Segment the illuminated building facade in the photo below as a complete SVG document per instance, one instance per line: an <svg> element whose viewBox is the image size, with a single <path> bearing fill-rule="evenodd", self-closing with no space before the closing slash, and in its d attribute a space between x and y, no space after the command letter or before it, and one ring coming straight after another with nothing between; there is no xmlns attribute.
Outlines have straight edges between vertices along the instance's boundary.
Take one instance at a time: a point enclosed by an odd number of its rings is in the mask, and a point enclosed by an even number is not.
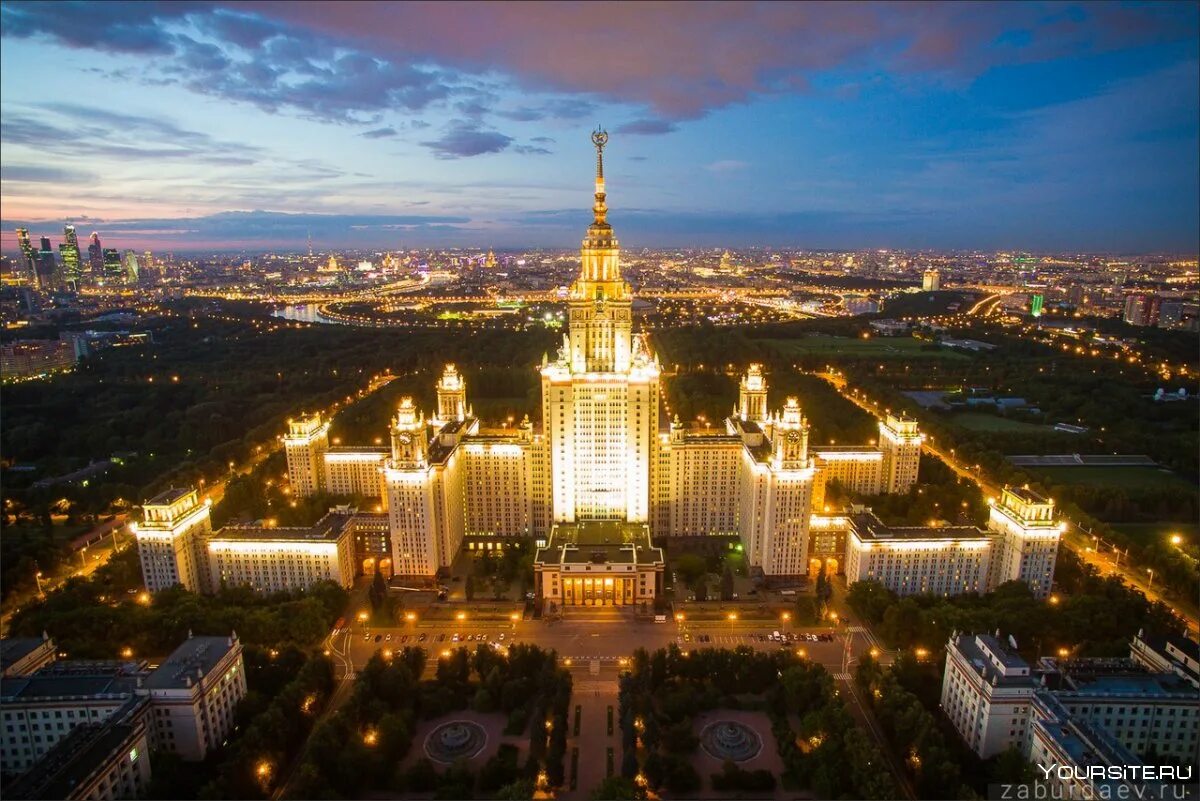
<svg viewBox="0 0 1200 801"><path fill-rule="evenodd" d="M98 232L92 232L88 248L88 260L89 268L93 281L103 277L103 249Z"/></svg>
<svg viewBox="0 0 1200 801"><path fill-rule="evenodd" d="M207 590L207 570L203 551L204 539L212 530L208 503L200 501L197 490L174 488L161 493L143 503L143 519L135 531L144 582L149 591L154 592L178 585L194 592Z"/></svg>
<svg viewBox="0 0 1200 801"><path fill-rule="evenodd" d="M226 526L205 538L204 545L209 584L214 590L223 587L247 586L260 593L307 589L320 581L330 581L349 588L357 572L354 537L349 514L330 512L311 527L278 527L271 525L244 525Z"/></svg>
<svg viewBox="0 0 1200 801"><path fill-rule="evenodd" d="M148 764L150 751L174 753L184 760L199 761L224 743L235 727L235 707L247 694L242 645L235 632L227 636L193 636L189 630L188 637L161 662L152 667L143 659L127 658L119 661L67 660L52 663L29 675L5 678L0 688L0 766L7 776L29 770L19 781L37 783L63 767L63 760L80 753L78 740L91 730L106 727L125 727L140 734L136 754L130 746L123 751L131 763ZM135 798L139 793L113 792L119 788L109 786L105 794L81 795L52 793L42 796L7 793L13 797L90 798Z"/></svg>
<svg viewBox="0 0 1200 801"><path fill-rule="evenodd" d="M971 636L955 632L948 643L940 706L969 747L981 758L990 758L1010 748L1022 748L1027 739L1031 705L1037 684L1028 664L1009 645L988 634Z"/></svg>
<svg viewBox="0 0 1200 801"><path fill-rule="evenodd" d="M124 280L125 274L121 259L120 252L114 248L105 248L103 251L103 278L106 283L118 283Z"/></svg>
<svg viewBox="0 0 1200 801"><path fill-rule="evenodd" d="M985 532L975 527L886 527L869 509L848 514L849 528L846 539L845 571L847 583L869 580L877 581L898 595L931 594L945 596L986 591L993 539Z"/></svg>
<svg viewBox="0 0 1200 801"><path fill-rule="evenodd" d="M300 496L305 497L315 494L322 489L321 479L324 466L324 455L329 449L328 437L329 423L317 415L303 415L298 419L288 419L288 432L283 439L288 469L288 473L293 492Z"/></svg>
<svg viewBox="0 0 1200 801"><path fill-rule="evenodd" d="M645 523L649 516L651 462L658 428L660 367L645 338L632 335L632 290L620 273L618 243L606 218L607 209L602 157L608 134L598 130L593 136L597 154L593 218L581 247L581 272L568 293L569 330L555 359L544 359L541 367L543 428L550 452L552 513L554 522L585 520L614 520Z"/></svg>
<svg viewBox="0 0 1200 801"><path fill-rule="evenodd" d="M993 559L988 589L993 589L1000 584L1009 581L1020 581L1028 585L1036 597L1045 599L1049 594L1052 586L1058 546L1065 525L1056 520L1054 502L1025 487L1005 487L998 501L991 501L988 528L995 533Z"/></svg>
<svg viewBox="0 0 1200 801"><path fill-rule="evenodd" d="M659 361L645 336L632 333L632 290L621 274L618 242L608 221L603 156L607 135L598 131L593 138L597 153L592 222L582 243L580 273L568 291L569 329L556 353L542 358L541 431L527 419L500 432L482 432L468 402L466 379L450 364L437 382L436 415L427 419L409 398L403 399L391 429L391 447L385 456L376 449L328 447L328 424L315 415L291 421L284 441L293 491L304 497L323 490L381 496L391 539L391 568L396 576L430 577L449 567L459 550L503 548L507 542L531 539L543 546L558 526L561 541L570 526L604 522L645 528L653 538L739 536L753 569L768 578L795 578L821 566L837 568L846 527L823 528L819 559L810 556L810 522L831 477L862 493L905 492L917 478L922 438L914 421L892 416L881 423L878 447L809 449L808 426L796 397L774 413L768 408L767 379L760 365L750 365L740 384L738 403L722 428L691 434L678 422L662 426ZM609 600L606 589L599 596L572 595L587 600ZM378 470L382 481L372 488L371 470Z"/></svg>
<svg viewBox="0 0 1200 801"><path fill-rule="evenodd" d="M601 520L573 523L554 523L547 546L537 549L534 562L536 594L551 607L651 605L662 590L665 562L663 551L651 544L649 526L645 524Z"/></svg>
<svg viewBox="0 0 1200 801"><path fill-rule="evenodd" d="M961 526L893 527L884 525L870 510L858 506L843 518L825 517L829 527L836 527L841 520L846 528L845 569L847 583L873 579L899 595L932 594L946 596L972 592L985 593L1008 581L1024 582L1038 599L1048 597L1053 580L1057 550L1063 527L1055 518L1053 502L1025 488L1005 487L998 502L992 500L988 530Z"/></svg>
<svg viewBox="0 0 1200 801"><path fill-rule="evenodd" d="M74 366L77 358L75 348L69 340L21 340L0 345L0 372L4 381L13 380L68 370Z"/></svg>
<svg viewBox="0 0 1200 801"><path fill-rule="evenodd" d="M56 258L48 237L42 237L36 260L36 270L37 288L46 291L61 289L61 275L58 269Z"/></svg>
<svg viewBox="0 0 1200 801"><path fill-rule="evenodd" d="M1193 763L1200 744L1200 711L1194 686L1179 674L1133 659L1107 658L1042 658L1032 667L1018 654L1012 637L1003 643L998 636L965 634L955 631L948 641L940 706L968 747L984 760L1014 748L1036 765L1132 765L1143 759L1150 764ZM1185 642L1195 651L1195 640ZM1137 651L1140 636L1131 647Z"/></svg>
<svg viewBox="0 0 1200 801"><path fill-rule="evenodd" d="M29 232L27 228L16 228L16 234L19 248L21 252L24 261L23 266L23 274L26 279L36 285L37 275L37 254L31 243Z"/></svg>
<svg viewBox="0 0 1200 801"><path fill-rule="evenodd" d="M77 290L82 282L83 273L76 230L73 225L65 225L64 230L64 240L59 246L59 251L63 274L63 278L69 288Z"/></svg>

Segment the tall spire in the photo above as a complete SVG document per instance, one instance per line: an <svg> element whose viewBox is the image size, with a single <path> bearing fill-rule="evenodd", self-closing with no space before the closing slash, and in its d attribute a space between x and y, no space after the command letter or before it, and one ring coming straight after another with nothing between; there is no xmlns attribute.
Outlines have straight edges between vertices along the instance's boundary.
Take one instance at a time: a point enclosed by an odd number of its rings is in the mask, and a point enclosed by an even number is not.
<svg viewBox="0 0 1200 801"><path fill-rule="evenodd" d="M591 136L597 152L596 161L595 196L594 209L594 226L606 226L606 202L605 184L603 170L603 149L608 140L608 133L598 126Z"/></svg>

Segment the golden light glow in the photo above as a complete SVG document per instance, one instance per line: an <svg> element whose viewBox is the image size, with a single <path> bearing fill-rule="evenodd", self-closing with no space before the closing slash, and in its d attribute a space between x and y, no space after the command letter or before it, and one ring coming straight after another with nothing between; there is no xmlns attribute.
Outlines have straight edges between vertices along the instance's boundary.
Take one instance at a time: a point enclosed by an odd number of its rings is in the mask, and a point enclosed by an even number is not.
<svg viewBox="0 0 1200 801"><path fill-rule="evenodd" d="M458 612L456 615L456 619L460 621L462 621L466 619L466 613L464 612Z"/></svg>
<svg viewBox="0 0 1200 801"><path fill-rule="evenodd" d="M372 747L376 745L378 741L378 733L374 730L369 730L363 734L363 743L369 747Z"/></svg>
<svg viewBox="0 0 1200 801"><path fill-rule="evenodd" d="M417 617L415 612L407 612L404 617L407 622L411 622L415 621Z"/></svg>

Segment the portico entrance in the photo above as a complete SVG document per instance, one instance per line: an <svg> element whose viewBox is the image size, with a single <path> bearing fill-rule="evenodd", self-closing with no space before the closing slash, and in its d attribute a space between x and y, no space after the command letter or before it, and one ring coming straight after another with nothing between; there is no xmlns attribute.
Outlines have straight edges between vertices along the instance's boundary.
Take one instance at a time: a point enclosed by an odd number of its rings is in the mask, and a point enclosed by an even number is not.
<svg viewBox="0 0 1200 801"><path fill-rule="evenodd" d="M563 606L592 606L625 605L634 603L635 585L634 579L625 577L589 577L585 578L563 578Z"/></svg>

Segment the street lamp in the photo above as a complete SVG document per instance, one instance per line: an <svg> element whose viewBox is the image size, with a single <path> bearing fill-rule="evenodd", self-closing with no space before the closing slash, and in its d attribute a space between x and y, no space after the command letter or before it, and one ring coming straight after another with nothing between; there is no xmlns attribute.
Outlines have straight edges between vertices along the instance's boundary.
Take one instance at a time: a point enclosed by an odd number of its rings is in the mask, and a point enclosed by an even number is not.
<svg viewBox="0 0 1200 801"><path fill-rule="evenodd" d="M1170 537L1170 541L1172 545L1178 547L1182 545L1183 539L1182 535L1178 534L1172 534Z"/></svg>
<svg viewBox="0 0 1200 801"><path fill-rule="evenodd" d="M1147 571L1150 577L1148 587L1148 589L1152 589L1154 577L1154 568L1147 568Z"/></svg>
<svg viewBox="0 0 1200 801"><path fill-rule="evenodd" d="M368 613L364 610L359 612L357 616L357 620L362 624L365 625L369 617Z"/></svg>
<svg viewBox="0 0 1200 801"><path fill-rule="evenodd" d="M35 579L37 586L39 596L44 596L44 592L42 586L41 581L43 574L39 569L35 574Z"/></svg>

